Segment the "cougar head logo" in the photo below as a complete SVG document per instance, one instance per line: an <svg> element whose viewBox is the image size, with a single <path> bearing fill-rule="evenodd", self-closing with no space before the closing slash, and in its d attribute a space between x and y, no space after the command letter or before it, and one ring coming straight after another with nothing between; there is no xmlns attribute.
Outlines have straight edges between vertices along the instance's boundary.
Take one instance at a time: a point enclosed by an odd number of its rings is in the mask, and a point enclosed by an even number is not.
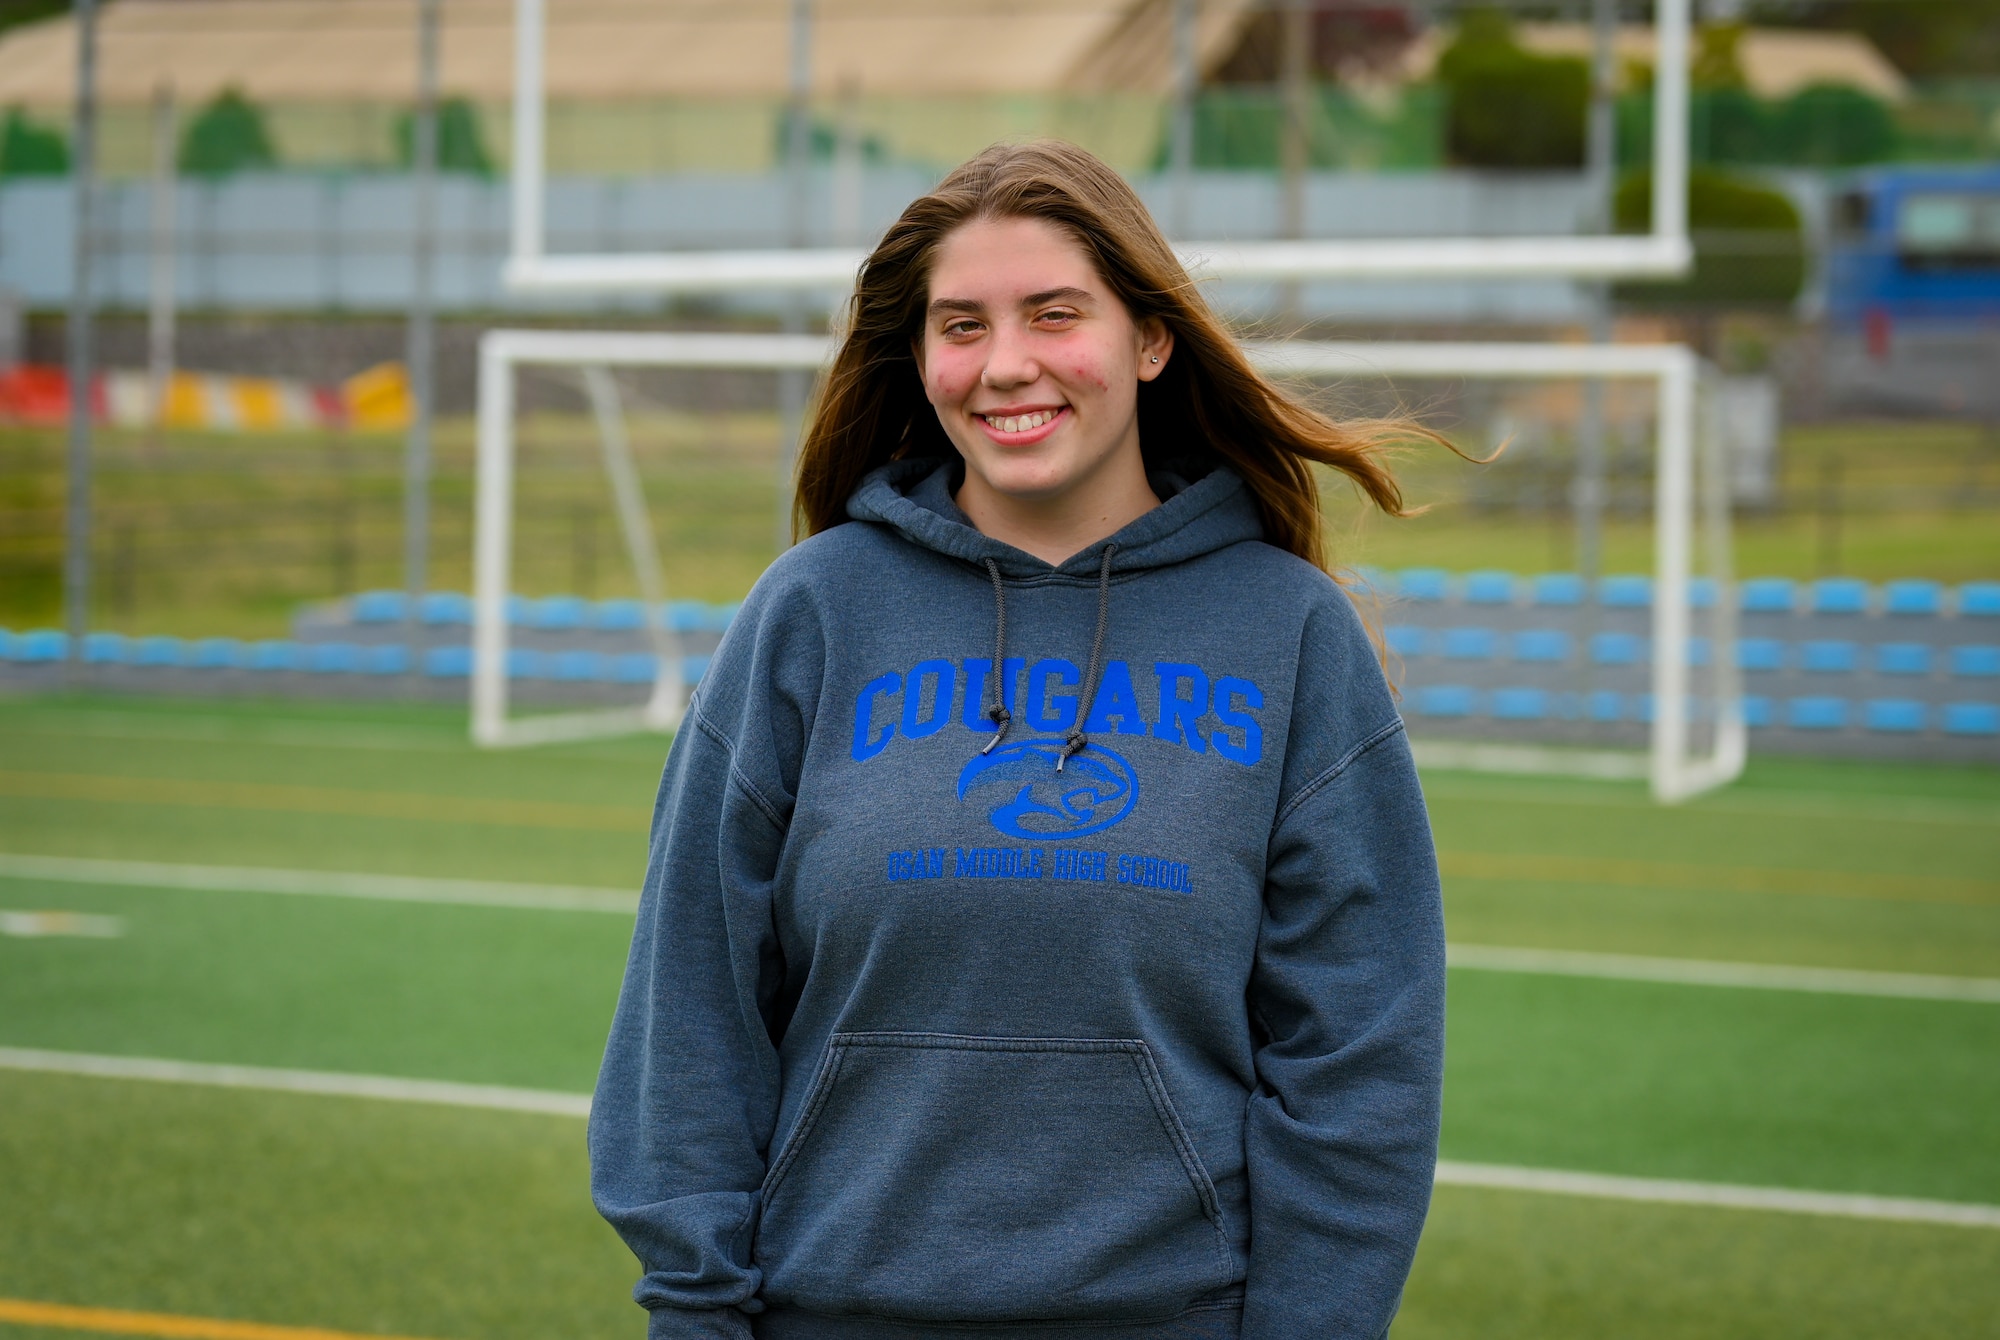
<svg viewBox="0 0 2000 1340"><path fill-rule="evenodd" d="M1133 810L1139 790L1136 774L1125 758L1093 743L1069 757L1060 773L1055 766L1064 742L1057 740L1032 740L1013 743L973 758L962 770L956 787L961 803L974 792L999 788L1002 794L988 816L994 827L1007 836L1028 839L1073 838L1099 833L1117 824Z"/></svg>

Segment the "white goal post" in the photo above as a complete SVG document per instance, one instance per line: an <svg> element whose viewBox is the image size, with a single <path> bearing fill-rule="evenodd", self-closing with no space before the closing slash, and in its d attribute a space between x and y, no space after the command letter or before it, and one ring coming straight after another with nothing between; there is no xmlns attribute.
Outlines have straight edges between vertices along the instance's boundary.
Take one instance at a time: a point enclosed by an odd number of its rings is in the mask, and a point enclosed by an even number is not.
<svg viewBox="0 0 2000 1340"><path fill-rule="evenodd" d="M1706 414L1701 361L1685 346L1533 343L1349 343L1288 341L1250 345L1252 361L1272 375L1509 379L1562 378L1647 379L1656 385L1658 421L1654 509L1655 547L1651 682L1653 701L1648 773L1653 795L1664 803L1682 800L1734 779L1744 768L1747 737L1736 651L1726 472L1718 434ZM663 657L651 704L645 707L509 718L507 673L509 573L513 498L515 371L523 363L600 370L618 366L819 371L832 354L829 342L819 336L712 333L493 330L481 339L478 420L471 734L478 745L506 746L644 729L673 729L683 700L678 657ZM1698 512L1716 591L1710 657L1713 736L1707 752L1695 753L1690 698L1691 597Z"/></svg>
<svg viewBox="0 0 2000 1340"><path fill-rule="evenodd" d="M1564 277L1601 280L1634 277L1671 278L1685 273L1694 261L1687 219L1690 0L1656 0L1650 233L1629 235L1263 241L1193 240L1178 245L1184 262L1198 277L1237 280L1525 278ZM585 294L613 291L681 294L760 290L848 290L866 253L860 249L824 248L551 254L546 251L546 0L516 0L515 62L511 151L511 249L502 271L505 285L515 292Z"/></svg>

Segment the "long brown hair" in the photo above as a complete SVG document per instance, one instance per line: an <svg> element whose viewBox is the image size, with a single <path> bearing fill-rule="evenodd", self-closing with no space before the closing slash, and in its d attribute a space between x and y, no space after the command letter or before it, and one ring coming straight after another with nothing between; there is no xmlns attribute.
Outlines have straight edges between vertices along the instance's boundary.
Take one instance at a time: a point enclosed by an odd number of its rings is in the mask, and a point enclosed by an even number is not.
<svg viewBox="0 0 2000 1340"><path fill-rule="evenodd" d="M867 472L895 458L952 458L955 452L924 392L912 344L920 337L934 255L948 233L976 219L1036 218L1060 228L1079 243L1135 319L1158 318L1174 336L1173 355L1159 377L1138 387L1139 442L1148 468L1195 478L1222 463L1240 474L1258 502L1266 540L1328 571L1321 501L1311 462L1340 470L1386 514L1409 514L1384 453L1398 441L1444 439L1407 419L1334 420L1258 374L1207 304L1139 198L1119 175L1092 154L1066 142L995 144L954 171L934 191L910 203L866 260L848 308L846 328L801 449L795 498L795 531L814 535L846 520L846 502Z"/></svg>

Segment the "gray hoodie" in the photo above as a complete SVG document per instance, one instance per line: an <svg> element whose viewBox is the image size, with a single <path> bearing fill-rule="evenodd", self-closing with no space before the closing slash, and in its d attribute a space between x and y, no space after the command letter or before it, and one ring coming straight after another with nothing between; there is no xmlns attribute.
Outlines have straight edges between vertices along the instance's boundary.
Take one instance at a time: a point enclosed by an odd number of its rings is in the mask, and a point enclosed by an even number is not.
<svg viewBox="0 0 2000 1340"><path fill-rule="evenodd" d="M993 1332L998 1336L1298 1340L1382 1336L1394 1315L1428 1206L1440 1110L1444 961L1439 886L1424 805L1396 709L1354 608L1323 572L1261 541L1257 510L1241 479L1221 468L1194 483L1155 476L1164 504L1056 567L977 532L951 500L957 465L914 461L875 471L849 503L853 519L786 553L760 580L719 649L670 751L654 817L646 888L589 1127L595 1201L644 1265L635 1298L651 1312L651 1336L823 1339Z"/></svg>

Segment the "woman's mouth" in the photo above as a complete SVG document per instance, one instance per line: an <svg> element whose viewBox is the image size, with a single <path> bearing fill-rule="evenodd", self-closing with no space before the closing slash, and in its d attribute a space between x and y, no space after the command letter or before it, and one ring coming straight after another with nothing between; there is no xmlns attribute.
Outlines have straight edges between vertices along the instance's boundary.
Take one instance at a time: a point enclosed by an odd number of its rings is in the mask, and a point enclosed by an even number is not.
<svg viewBox="0 0 2000 1340"><path fill-rule="evenodd" d="M1007 445L1026 445L1043 440L1069 413L1068 405L1013 414L974 414L989 435L997 442Z"/></svg>

